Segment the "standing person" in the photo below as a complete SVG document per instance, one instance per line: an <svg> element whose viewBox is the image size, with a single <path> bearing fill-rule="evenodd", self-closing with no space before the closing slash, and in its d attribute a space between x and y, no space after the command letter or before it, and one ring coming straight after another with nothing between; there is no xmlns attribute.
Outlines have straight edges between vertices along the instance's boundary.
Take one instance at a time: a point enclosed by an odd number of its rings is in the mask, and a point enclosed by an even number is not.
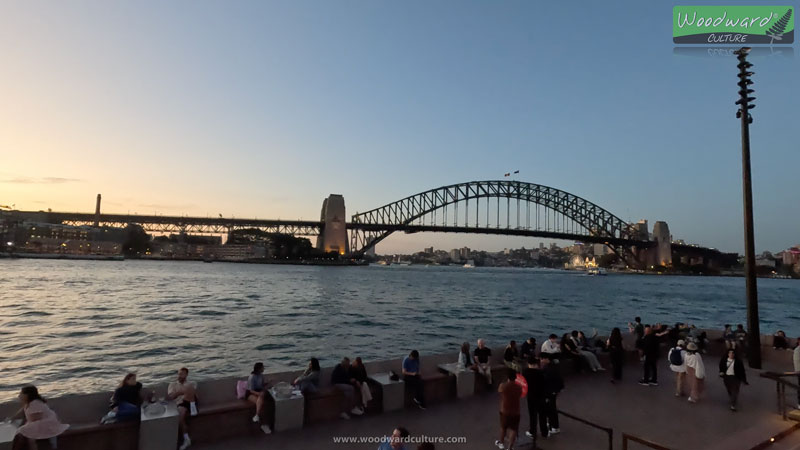
<svg viewBox="0 0 800 450"><path fill-rule="evenodd" d="M419 353L417 350L412 350L409 355L402 360L402 373L405 384L408 388L413 390L414 394L413 401L420 409L425 409L424 392L424 387L421 379Z"/></svg>
<svg viewBox="0 0 800 450"><path fill-rule="evenodd" d="M527 361L531 357L536 357L536 338L530 337L522 344L521 349L520 355L523 361Z"/></svg>
<svg viewBox="0 0 800 450"><path fill-rule="evenodd" d="M384 440L378 448L378 450L406 450L405 442L408 438L409 432L405 427L399 426L393 430L392 435L388 439Z"/></svg>
<svg viewBox="0 0 800 450"><path fill-rule="evenodd" d="M340 391L344 394L342 399L340 417L344 419L349 419L348 411L354 415L362 415L363 411L355 402L355 391L356 381L352 376L350 369L350 358L344 357L339 364L336 365L331 375L331 385L336 389Z"/></svg>
<svg viewBox="0 0 800 450"><path fill-rule="evenodd" d="M360 390L363 409L366 409L368 402L373 399L369 386L367 372L361 357L356 357L352 366L351 367L351 375L356 383L356 388Z"/></svg>
<svg viewBox="0 0 800 450"><path fill-rule="evenodd" d="M636 316L633 323L628 322L629 332L635 335L635 347L638 351L641 360L643 357L642 342L645 332L644 333L645 328L641 321L641 317Z"/></svg>
<svg viewBox="0 0 800 450"><path fill-rule="evenodd" d="M720 359L719 368L720 377L722 377L729 397L730 407L731 411L736 411L737 402L741 384L748 385L744 365L741 360L736 354L735 350L727 350L727 356Z"/></svg>
<svg viewBox="0 0 800 450"><path fill-rule="evenodd" d="M558 361L561 357L561 347L558 341L558 336L555 334L550 334L547 340L543 342L540 353L541 358L547 357L553 363L558 363Z"/></svg>
<svg viewBox="0 0 800 450"><path fill-rule="evenodd" d="M538 418L539 429L542 437L547 438L548 434L547 417L544 410L545 397L544 392L544 376L540 366L540 360L532 356L527 359L527 367L521 372L528 386L527 403L530 421L529 424L529 430L525 433L527 437L533 438L535 442L537 420Z"/></svg>
<svg viewBox="0 0 800 450"><path fill-rule="evenodd" d="M516 341L511 340L504 352L504 363L507 368L511 368L519 372L519 352L516 345Z"/></svg>
<svg viewBox="0 0 800 450"><path fill-rule="evenodd" d="M196 404L197 398L196 394L197 384L192 381L188 381L188 376L189 370L185 367L178 370L177 380L170 383L167 390L167 398L176 402L179 415L179 432L182 437L182 443L179 450L184 450L191 445L191 440L189 435L188 422L187 416L196 416L198 412Z"/></svg>
<svg viewBox="0 0 800 450"><path fill-rule="evenodd" d="M12 444L14 450L37 450L37 440L44 439L53 439L68 429L69 425L60 423L55 412L50 409L45 399L39 395L37 388L31 385L23 387L18 396L22 407L12 418L24 415L25 419L25 424L18 428Z"/></svg>
<svg viewBox="0 0 800 450"><path fill-rule="evenodd" d="M612 366L612 377L611 382L614 383L622 379L622 369L624 361L624 349L620 327L614 327L606 344Z"/></svg>
<svg viewBox="0 0 800 450"><path fill-rule="evenodd" d="M738 324L736 329L734 333L736 342L737 351L741 354L746 350L747 344L747 333L744 328L743 324Z"/></svg>
<svg viewBox="0 0 800 450"><path fill-rule="evenodd" d="M472 359L470 355L470 344L467 342L463 342L459 353L458 362L459 367L465 369L474 369Z"/></svg>
<svg viewBox="0 0 800 450"><path fill-rule="evenodd" d="M253 370L249 376L247 382L247 389L245 397L248 401L256 405L256 412L252 419L253 423L260 423L263 410L269 382L263 374L264 370L264 365L261 361L254 364ZM271 434L271 428L266 424L262 424L260 427L265 434Z"/></svg>
<svg viewBox="0 0 800 450"><path fill-rule="evenodd" d="M701 356L698 352L698 347L693 341L687 345L685 358L686 374L690 389L690 394L688 400L691 403L696 403L702 396L704 390L705 368L704 363Z"/></svg>
<svg viewBox="0 0 800 450"><path fill-rule="evenodd" d="M541 358L541 362L543 374L543 391L545 401L543 411L549 425L549 436L560 433L557 405L557 395L563 390L564 386L563 379L560 374L557 367L550 362L548 358Z"/></svg>
<svg viewBox="0 0 800 450"><path fill-rule="evenodd" d="M793 351L793 367L795 372L800 372L800 337L797 337L795 347ZM800 409L800 390L797 390L797 409ZM800 374L798 374L797 381L800 386Z"/></svg>
<svg viewBox="0 0 800 450"><path fill-rule="evenodd" d="M508 436L508 449L513 449L518 433L520 418L520 400L522 393L522 389L520 385L516 383L517 372L513 369L509 367L508 372L507 380L500 384L498 391L500 394L500 405L499 409L500 421L500 433L499 440L495 440L495 445L500 449L505 449L505 440Z"/></svg>
<svg viewBox="0 0 800 450"><path fill-rule="evenodd" d="M671 371L675 373L676 377L676 384L675 397L683 397L685 391L684 387L686 383L686 352L684 349L685 341L681 340L678 340L677 345L669 350L668 357Z"/></svg>
<svg viewBox="0 0 800 450"><path fill-rule="evenodd" d="M492 386L492 377L490 361L491 349L486 347L484 339L478 339L477 343L477 347L474 351L473 359L475 364L476 371L485 377L487 385Z"/></svg>
<svg viewBox="0 0 800 450"><path fill-rule="evenodd" d="M658 337L651 327L645 327L645 333L641 343L641 350L644 357L644 369L643 378L639 382L640 385L644 385L657 386L657 365L659 354L659 348L660 346Z"/></svg>
<svg viewBox="0 0 800 450"><path fill-rule="evenodd" d="M304 394L312 394L318 391L321 369L318 359L312 357L309 361L307 369L298 377L291 383Z"/></svg>

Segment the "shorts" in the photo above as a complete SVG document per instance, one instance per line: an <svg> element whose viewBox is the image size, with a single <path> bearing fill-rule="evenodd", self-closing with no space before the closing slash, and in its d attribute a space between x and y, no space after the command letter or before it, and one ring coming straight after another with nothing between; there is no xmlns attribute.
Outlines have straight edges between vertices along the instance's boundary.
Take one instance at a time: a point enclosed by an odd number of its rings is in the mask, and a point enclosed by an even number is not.
<svg viewBox="0 0 800 450"><path fill-rule="evenodd" d="M507 415L500 412L500 424L502 429L509 429L517 432L519 428L520 415Z"/></svg>

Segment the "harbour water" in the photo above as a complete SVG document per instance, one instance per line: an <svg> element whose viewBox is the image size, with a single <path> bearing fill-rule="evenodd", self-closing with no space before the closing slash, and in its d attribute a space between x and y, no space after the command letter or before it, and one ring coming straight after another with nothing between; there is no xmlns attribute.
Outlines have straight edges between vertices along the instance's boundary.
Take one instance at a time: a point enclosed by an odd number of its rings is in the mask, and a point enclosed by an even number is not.
<svg viewBox="0 0 800 450"><path fill-rule="evenodd" d="M21 384L36 383L48 396L112 389L127 371L137 372L144 383L170 379L177 368L187 365L196 379L248 374L253 362L263 361L270 371L302 367L311 355L320 358L323 366L334 364L343 355L377 359L397 358L416 347L421 353L457 350L461 341L485 337L492 346L531 335L540 340L551 332L596 328L605 335L614 325L622 327L637 314L646 322L686 322L707 328L745 322L744 282L742 278L631 275L587 276L574 272L533 269L474 268L427 266L318 267L188 262L126 261L122 262L39 260L0 260L0 402L14 398ZM762 334L782 329L791 337L800 335L800 281L763 279L759 281Z"/></svg>

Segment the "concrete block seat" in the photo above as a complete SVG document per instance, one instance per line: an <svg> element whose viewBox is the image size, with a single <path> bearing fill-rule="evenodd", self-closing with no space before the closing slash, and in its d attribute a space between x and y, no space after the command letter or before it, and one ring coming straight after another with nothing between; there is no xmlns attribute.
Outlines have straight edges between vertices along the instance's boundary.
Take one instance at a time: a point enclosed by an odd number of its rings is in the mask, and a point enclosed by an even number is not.
<svg viewBox="0 0 800 450"><path fill-rule="evenodd" d="M330 384L333 367L327 367L321 369L320 378L320 384L317 393L305 394L305 425L338 419L342 411L341 407L344 396L343 392L337 389ZM376 414L381 412L381 388L377 383L367 380L373 399L366 405L365 414ZM355 399L355 405L362 405L361 393L358 389L354 389Z"/></svg>

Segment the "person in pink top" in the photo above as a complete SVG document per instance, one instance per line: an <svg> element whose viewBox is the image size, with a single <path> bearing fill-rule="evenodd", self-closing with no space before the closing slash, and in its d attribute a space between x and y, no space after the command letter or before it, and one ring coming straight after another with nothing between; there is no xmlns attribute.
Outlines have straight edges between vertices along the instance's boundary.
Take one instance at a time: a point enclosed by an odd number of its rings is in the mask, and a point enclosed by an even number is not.
<svg viewBox="0 0 800 450"><path fill-rule="evenodd" d="M62 433L70 426L60 423L54 411L51 410L47 404L45 399L40 396L35 386L26 386L21 389L19 396L22 408L14 417L24 414L25 418L25 422L17 431L13 446L13 450L37 450L37 440L49 439L54 438Z"/></svg>

